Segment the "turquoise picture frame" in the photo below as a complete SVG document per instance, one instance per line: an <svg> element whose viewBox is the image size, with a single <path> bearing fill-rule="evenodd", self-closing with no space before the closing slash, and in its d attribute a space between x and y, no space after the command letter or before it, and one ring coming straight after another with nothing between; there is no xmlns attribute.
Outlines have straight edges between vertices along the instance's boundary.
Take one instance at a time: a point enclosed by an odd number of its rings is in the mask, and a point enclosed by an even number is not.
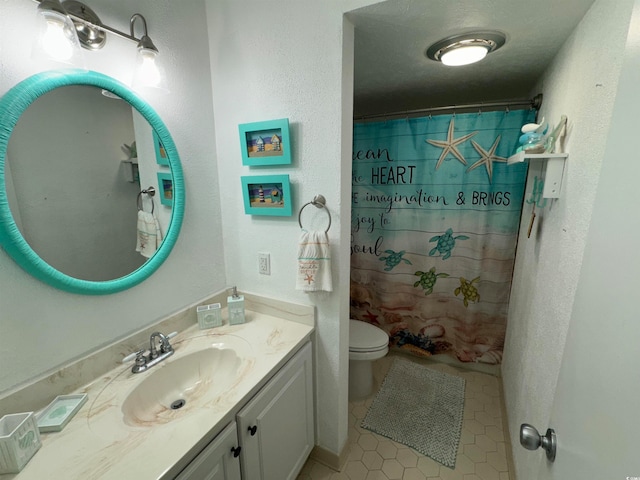
<svg viewBox="0 0 640 480"><path fill-rule="evenodd" d="M239 132L242 160L243 165L252 166L262 166L285 165L292 163L291 147L288 118L283 118L274 120L257 122L244 124L239 124Z"/></svg>
<svg viewBox="0 0 640 480"><path fill-rule="evenodd" d="M161 204L171 207L173 204L173 188L173 178L171 174L166 172L157 172L158 184L158 193L160 200Z"/></svg>
<svg viewBox="0 0 640 480"><path fill-rule="evenodd" d="M256 215L279 216L292 216L291 187L288 175L267 175L265 176L245 176L241 177L245 214Z"/></svg>
<svg viewBox="0 0 640 480"><path fill-rule="evenodd" d="M156 159L157 164L164 166L169 166L169 158L166 149L163 144L162 141L154 129L153 134L154 147Z"/></svg>
<svg viewBox="0 0 640 480"><path fill-rule="evenodd" d="M185 203L184 178L179 154L167 127L152 107L126 86L113 78L97 72L73 69L43 72L36 74L20 82L3 95L0 101L0 246L18 265L35 278L53 287L70 293L88 295L102 295L113 294L136 286L151 276L163 263L168 257L175 245L183 223ZM40 258L23 237L16 224L9 206L5 178L5 164L9 140L12 132L22 114L36 99L50 91L67 85L87 85L102 88L116 95L136 109L151 126L162 141L169 157L169 165L173 183L173 199L171 220L163 241L154 255L138 269L120 278L104 281L91 281L72 277L56 269Z"/></svg>

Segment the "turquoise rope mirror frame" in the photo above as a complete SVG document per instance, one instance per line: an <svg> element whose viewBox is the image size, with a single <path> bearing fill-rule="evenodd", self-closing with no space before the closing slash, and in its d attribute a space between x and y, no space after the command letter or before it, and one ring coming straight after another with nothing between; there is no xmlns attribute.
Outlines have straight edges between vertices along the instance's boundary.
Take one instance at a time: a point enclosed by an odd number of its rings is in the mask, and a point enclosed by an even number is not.
<svg viewBox="0 0 640 480"><path fill-rule="evenodd" d="M81 70L61 70L37 74L21 82L8 91L0 100L0 244L13 260L34 277L54 287L71 293L95 295L112 294L135 286L153 274L167 258L176 242L181 228L184 214L184 183L182 169L176 147L167 128L155 111L143 100L121 83L103 74ZM156 132L167 152L173 181L173 200L171 220L163 241L154 255L135 271L120 278L104 281L89 281L71 277L61 272L42 260L24 239L16 224L9 206L5 174L5 163L9 139L21 115L37 98L54 89L73 85L81 85L94 86L110 91L126 101L142 115Z"/></svg>

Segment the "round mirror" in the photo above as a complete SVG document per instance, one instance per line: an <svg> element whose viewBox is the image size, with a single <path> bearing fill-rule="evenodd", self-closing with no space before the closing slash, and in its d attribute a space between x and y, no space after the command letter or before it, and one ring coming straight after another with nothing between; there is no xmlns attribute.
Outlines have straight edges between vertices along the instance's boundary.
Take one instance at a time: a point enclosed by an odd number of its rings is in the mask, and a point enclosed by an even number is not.
<svg viewBox="0 0 640 480"><path fill-rule="evenodd" d="M143 281L161 265L175 244L183 219L184 195L182 171L176 148L166 127L153 109L121 83L100 73L81 71L56 71L35 75L12 88L0 101L0 244L13 259L35 277L65 291L88 294L109 294L129 288ZM149 187L153 187L155 196L148 195Z"/></svg>

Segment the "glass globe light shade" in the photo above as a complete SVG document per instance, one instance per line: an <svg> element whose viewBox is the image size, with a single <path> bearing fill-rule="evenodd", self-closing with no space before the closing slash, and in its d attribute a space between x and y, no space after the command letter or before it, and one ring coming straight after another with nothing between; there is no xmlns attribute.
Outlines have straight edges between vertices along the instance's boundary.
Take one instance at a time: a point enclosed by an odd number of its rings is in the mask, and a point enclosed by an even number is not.
<svg viewBox="0 0 640 480"><path fill-rule="evenodd" d="M51 60L71 65L82 68L84 64L79 42L77 36L75 27L72 21L68 16L52 10L38 10L39 23L38 30L33 48L33 57L37 60Z"/></svg>
<svg viewBox="0 0 640 480"><path fill-rule="evenodd" d="M158 51L145 48L139 48L137 56L136 65L133 81L133 86L135 89L146 88L152 88L167 92L166 79L162 68L158 61Z"/></svg>

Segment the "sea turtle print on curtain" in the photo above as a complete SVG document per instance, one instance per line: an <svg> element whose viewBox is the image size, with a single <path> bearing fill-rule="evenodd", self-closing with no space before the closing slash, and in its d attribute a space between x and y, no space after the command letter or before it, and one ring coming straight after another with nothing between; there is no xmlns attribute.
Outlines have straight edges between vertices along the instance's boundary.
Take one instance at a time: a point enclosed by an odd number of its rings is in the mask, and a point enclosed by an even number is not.
<svg viewBox="0 0 640 480"><path fill-rule="evenodd" d="M527 170L526 164L506 165L507 158L515 152L522 125L534 120L535 112L522 110L450 115L356 124L354 130L352 192L351 283L351 317L377 325L389 334L392 345L422 356L448 354L464 362L500 363L505 334L512 272Z"/></svg>

